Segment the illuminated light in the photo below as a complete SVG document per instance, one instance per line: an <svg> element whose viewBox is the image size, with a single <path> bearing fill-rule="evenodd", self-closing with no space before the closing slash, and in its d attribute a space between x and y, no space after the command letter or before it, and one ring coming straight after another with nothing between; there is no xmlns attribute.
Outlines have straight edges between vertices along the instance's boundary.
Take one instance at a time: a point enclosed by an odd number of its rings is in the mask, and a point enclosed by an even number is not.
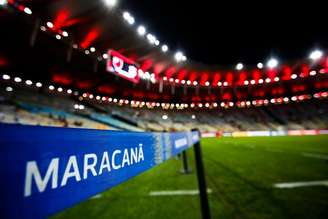
<svg viewBox="0 0 328 219"><path fill-rule="evenodd" d="M90 50L90 52L95 52L97 50L93 47L91 47Z"/></svg>
<svg viewBox="0 0 328 219"><path fill-rule="evenodd" d="M167 77L165 75L163 78L164 81L167 81Z"/></svg>
<svg viewBox="0 0 328 219"><path fill-rule="evenodd" d="M56 36L56 39L60 40L61 38L62 37L58 34L56 34L55 38Z"/></svg>
<svg viewBox="0 0 328 219"><path fill-rule="evenodd" d="M213 103L213 107L217 107L219 105L217 103Z"/></svg>
<svg viewBox="0 0 328 219"><path fill-rule="evenodd" d="M90 94L89 97L89 99L93 99L94 95L93 97L93 94Z"/></svg>
<svg viewBox="0 0 328 219"><path fill-rule="evenodd" d="M138 34L141 36L145 35L146 31L146 28L145 27L141 25L141 27L140 25L137 29Z"/></svg>
<svg viewBox="0 0 328 219"><path fill-rule="evenodd" d="M252 102L252 105L256 105L256 101L254 99Z"/></svg>
<svg viewBox="0 0 328 219"><path fill-rule="evenodd" d="M236 70L242 70L244 66L243 65L242 63L238 63L236 66Z"/></svg>
<svg viewBox="0 0 328 219"><path fill-rule="evenodd" d="M85 54L87 55L90 54L89 50L85 50Z"/></svg>
<svg viewBox="0 0 328 219"><path fill-rule="evenodd" d="M285 102L289 102L289 98L288 97L284 97L283 100Z"/></svg>
<svg viewBox="0 0 328 219"><path fill-rule="evenodd" d="M169 81L172 82L175 80L172 78L170 78Z"/></svg>
<svg viewBox="0 0 328 219"><path fill-rule="evenodd" d="M191 117L192 119L196 119L196 116L193 114Z"/></svg>
<svg viewBox="0 0 328 219"><path fill-rule="evenodd" d="M46 31L46 27L44 26L40 26L40 30L42 31Z"/></svg>
<svg viewBox="0 0 328 219"><path fill-rule="evenodd" d="M295 96L294 96L290 99L293 101L297 101L297 97Z"/></svg>
<svg viewBox="0 0 328 219"><path fill-rule="evenodd" d="M72 48L73 47L75 49L79 48L78 47L78 45L77 44L73 44Z"/></svg>
<svg viewBox="0 0 328 219"><path fill-rule="evenodd" d="M102 59L102 57L100 56L96 58L98 59L96 60L101 61Z"/></svg>
<svg viewBox="0 0 328 219"><path fill-rule="evenodd" d="M102 98L100 96L96 96L96 100L100 100Z"/></svg>
<svg viewBox="0 0 328 219"><path fill-rule="evenodd" d="M62 34L64 37L68 37L68 32L67 31L63 31Z"/></svg>
<svg viewBox="0 0 328 219"><path fill-rule="evenodd" d="M117 5L117 0L103 0L103 1L105 4L106 5L109 7L113 7Z"/></svg>
<svg viewBox="0 0 328 219"><path fill-rule="evenodd" d="M218 86L222 86L222 82L218 82L217 86L218 84Z"/></svg>
<svg viewBox="0 0 328 219"><path fill-rule="evenodd" d="M246 101L246 105L249 106L251 105L251 102L250 101Z"/></svg>
<svg viewBox="0 0 328 219"><path fill-rule="evenodd" d="M123 12L123 18L126 20L128 20L130 16L131 16L129 12Z"/></svg>
<svg viewBox="0 0 328 219"><path fill-rule="evenodd" d="M185 84L187 82L185 80L181 80L181 84Z"/></svg>
<svg viewBox="0 0 328 219"><path fill-rule="evenodd" d="M206 103L205 106L206 107L208 108L210 105L209 103Z"/></svg>
<svg viewBox="0 0 328 219"><path fill-rule="evenodd" d="M267 67L270 68L274 68L278 66L278 60L274 58L271 58L267 63Z"/></svg>
<svg viewBox="0 0 328 219"><path fill-rule="evenodd" d="M234 106L234 103L233 102L229 102L229 106L232 107Z"/></svg>
<svg viewBox="0 0 328 219"><path fill-rule="evenodd" d="M79 109L79 105L78 104L74 104L74 109Z"/></svg>
<svg viewBox="0 0 328 219"><path fill-rule="evenodd" d="M187 85L190 85L191 83L191 81L189 80L187 80Z"/></svg>
<svg viewBox="0 0 328 219"><path fill-rule="evenodd" d="M34 83L30 80L27 80L25 81L26 85L30 85L29 86L33 84Z"/></svg>
<svg viewBox="0 0 328 219"><path fill-rule="evenodd" d="M257 82L255 80L251 80L251 84L253 85Z"/></svg>
<svg viewBox="0 0 328 219"><path fill-rule="evenodd" d="M225 107L225 103L223 102L221 102L220 106L223 107Z"/></svg>
<svg viewBox="0 0 328 219"><path fill-rule="evenodd" d="M9 2L6 0L0 0L0 5L3 6L7 4Z"/></svg>
<svg viewBox="0 0 328 219"><path fill-rule="evenodd" d="M311 52L309 56L310 59L314 61L321 59L323 55L323 52L319 50L314 50L316 51Z"/></svg>
<svg viewBox="0 0 328 219"><path fill-rule="evenodd" d="M304 101L304 96L302 95L303 96L299 96L298 99L302 101L303 99Z"/></svg>
<svg viewBox="0 0 328 219"><path fill-rule="evenodd" d="M159 40L155 40L155 45L158 46L159 46L160 42Z"/></svg>
<svg viewBox="0 0 328 219"><path fill-rule="evenodd" d="M198 85L198 83L199 82L195 81L193 83L194 86Z"/></svg>
<svg viewBox="0 0 328 219"><path fill-rule="evenodd" d="M66 92L69 94L73 93L72 92L71 88L70 90L69 88Z"/></svg>
<svg viewBox="0 0 328 219"><path fill-rule="evenodd" d="M112 102L112 98L108 98L108 102Z"/></svg>
<svg viewBox="0 0 328 219"><path fill-rule="evenodd" d="M54 26L52 22L48 22L45 24L49 27L47 28L53 28Z"/></svg>
<svg viewBox="0 0 328 219"><path fill-rule="evenodd" d="M270 83L271 81L271 79L270 78L266 78L265 81L266 83Z"/></svg>
<svg viewBox="0 0 328 219"><path fill-rule="evenodd" d="M74 91L73 94L73 95L78 96L79 95L78 91Z"/></svg>
<svg viewBox="0 0 328 219"><path fill-rule="evenodd" d="M312 76L315 76L317 74L316 71L313 70L312 72L311 70L309 74Z"/></svg>
<svg viewBox="0 0 328 219"><path fill-rule="evenodd" d="M168 46L164 44L164 46L163 44L161 48L164 53L168 51Z"/></svg>
<svg viewBox="0 0 328 219"><path fill-rule="evenodd" d="M198 106L200 108L202 108L203 104L201 103L199 103Z"/></svg>
<svg viewBox="0 0 328 219"><path fill-rule="evenodd" d="M23 80L21 78L17 77L15 77L14 80L15 82L19 83Z"/></svg>
<svg viewBox="0 0 328 219"><path fill-rule="evenodd" d="M263 67L263 63L259 62L257 65L257 68L262 69Z"/></svg>
<svg viewBox="0 0 328 219"><path fill-rule="evenodd" d="M79 105L79 109L82 110L86 109L85 108L84 105Z"/></svg>
<svg viewBox="0 0 328 219"><path fill-rule="evenodd" d="M270 101L271 103L275 103L277 101L275 99L271 99Z"/></svg>
<svg viewBox="0 0 328 219"><path fill-rule="evenodd" d="M108 59L108 54L105 53L102 55L103 59Z"/></svg>
<svg viewBox="0 0 328 219"><path fill-rule="evenodd" d="M32 10L30 8L26 7L25 6L24 11L26 14L31 15L32 14Z"/></svg>
<svg viewBox="0 0 328 219"><path fill-rule="evenodd" d="M192 102L190 105L191 108L194 108L195 106L194 102L193 104Z"/></svg>
<svg viewBox="0 0 328 219"><path fill-rule="evenodd" d="M228 86L228 82L225 81L223 84L224 86Z"/></svg>
<svg viewBox="0 0 328 219"><path fill-rule="evenodd" d="M119 102L121 104L125 101L122 99L120 99Z"/></svg>
<svg viewBox="0 0 328 219"><path fill-rule="evenodd" d="M249 81L245 80L244 83L244 85L248 85L249 83Z"/></svg>
<svg viewBox="0 0 328 219"><path fill-rule="evenodd" d="M291 77L291 79L296 79L297 77L297 75L296 74L292 74Z"/></svg>
<svg viewBox="0 0 328 219"><path fill-rule="evenodd" d="M156 103L156 107L160 107L160 103Z"/></svg>
<svg viewBox="0 0 328 219"><path fill-rule="evenodd" d="M36 87L40 88L41 86L42 88L42 83L41 82L37 82L36 85Z"/></svg>
<svg viewBox="0 0 328 219"><path fill-rule="evenodd" d="M258 83L261 84L263 84L264 80L263 79L259 79Z"/></svg>
<svg viewBox="0 0 328 219"><path fill-rule="evenodd" d="M113 100L114 103L117 103L118 100L115 98ZM144 102L143 102L144 103ZM144 104L143 104L144 105Z"/></svg>
<svg viewBox="0 0 328 219"><path fill-rule="evenodd" d="M275 77L274 80L276 82L278 82L280 80L279 77Z"/></svg>
<svg viewBox="0 0 328 219"><path fill-rule="evenodd" d="M57 90L58 92L62 92L63 90L60 86Z"/></svg>
<svg viewBox="0 0 328 219"><path fill-rule="evenodd" d="M179 79L175 79L175 83L179 83Z"/></svg>
<svg viewBox="0 0 328 219"><path fill-rule="evenodd" d="M53 85L50 85L49 88L49 90L54 90L55 89Z"/></svg>
<svg viewBox="0 0 328 219"><path fill-rule="evenodd" d="M5 74L1 77L5 80L9 80L10 78L10 76L6 74Z"/></svg>
<svg viewBox="0 0 328 219"><path fill-rule="evenodd" d="M13 88L11 87L6 87L6 91L8 92L12 92L13 90Z"/></svg>
<svg viewBox="0 0 328 219"><path fill-rule="evenodd" d="M184 56L182 52L178 51L177 53L176 51L174 58L175 56L176 61L178 62L182 61L183 56Z"/></svg>
<svg viewBox="0 0 328 219"><path fill-rule="evenodd" d="M87 97L87 94L85 93L84 92L82 96L85 98Z"/></svg>
<svg viewBox="0 0 328 219"><path fill-rule="evenodd" d="M266 106L269 102L269 100L265 99L264 102L264 103Z"/></svg>
<svg viewBox="0 0 328 219"><path fill-rule="evenodd" d="M162 119L165 120L169 119L168 118L168 115L164 114L163 116L162 114Z"/></svg>
<svg viewBox="0 0 328 219"><path fill-rule="evenodd" d="M205 86L209 86L210 84L209 80L208 82L207 80L205 83Z"/></svg>
<svg viewBox="0 0 328 219"><path fill-rule="evenodd" d="M106 97L102 97L101 99L102 101L106 101Z"/></svg>
<svg viewBox="0 0 328 219"><path fill-rule="evenodd" d="M182 61L186 61L187 59L187 58L184 54L182 57Z"/></svg>

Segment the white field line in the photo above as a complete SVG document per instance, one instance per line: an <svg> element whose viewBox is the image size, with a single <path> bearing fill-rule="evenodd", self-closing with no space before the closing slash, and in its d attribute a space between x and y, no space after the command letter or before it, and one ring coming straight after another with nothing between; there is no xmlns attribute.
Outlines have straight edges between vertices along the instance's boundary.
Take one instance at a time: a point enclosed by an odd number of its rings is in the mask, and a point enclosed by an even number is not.
<svg viewBox="0 0 328 219"><path fill-rule="evenodd" d="M274 184L274 187L277 188L282 188L280 189L289 188L303 187L316 186L328 186L328 180L324 180L320 181L316 181L300 182L294 182L282 183L278 183Z"/></svg>
<svg viewBox="0 0 328 219"><path fill-rule="evenodd" d="M316 158L317 159L328 160L328 156L318 154L306 153L302 153L302 156L307 157Z"/></svg>
<svg viewBox="0 0 328 219"><path fill-rule="evenodd" d="M171 190L167 190L165 191L153 191L149 193L149 196L177 196L194 195L199 195L199 190L175 190L169 191ZM211 189L207 189L207 193L210 194L212 193L212 191Z"/></svg>
<svg viewBox="0 0 328 219"><path fill-rule="evenodd" d="M97 199L102 197L102 194L98 194L96 195L91 197L90 199Z"/></svg>

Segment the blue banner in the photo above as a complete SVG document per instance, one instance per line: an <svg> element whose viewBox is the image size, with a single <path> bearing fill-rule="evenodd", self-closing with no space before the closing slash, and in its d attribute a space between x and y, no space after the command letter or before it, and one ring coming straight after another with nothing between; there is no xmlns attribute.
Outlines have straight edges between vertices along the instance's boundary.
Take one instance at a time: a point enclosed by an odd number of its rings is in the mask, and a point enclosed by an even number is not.
<svg viewBox="0 0 328 219"><path fill-rule="evenodd" d="M199 140L199 132L155 133L129 132L97 130L46 127L0 124L0 183L1 195L0 212L1 218L43 218L54 214L66 208L70 207L99 193L115 186L161 163L188 148Z"/></svg>

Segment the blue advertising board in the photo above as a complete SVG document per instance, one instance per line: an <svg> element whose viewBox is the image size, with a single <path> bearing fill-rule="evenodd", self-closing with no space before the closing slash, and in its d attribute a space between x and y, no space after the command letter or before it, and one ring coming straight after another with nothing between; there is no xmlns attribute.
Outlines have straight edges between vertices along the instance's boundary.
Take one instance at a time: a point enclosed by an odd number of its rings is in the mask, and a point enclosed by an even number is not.
<svg viewBox="0 0 328 219"><path fill-rule="evenodd" d="M1 195L0 218L45 218L119 184L159 164L185 150L200 140L198 132L155 133L146 132L126 132L101 130L79 129L47 127L0 124L0 185Z"/></svg>

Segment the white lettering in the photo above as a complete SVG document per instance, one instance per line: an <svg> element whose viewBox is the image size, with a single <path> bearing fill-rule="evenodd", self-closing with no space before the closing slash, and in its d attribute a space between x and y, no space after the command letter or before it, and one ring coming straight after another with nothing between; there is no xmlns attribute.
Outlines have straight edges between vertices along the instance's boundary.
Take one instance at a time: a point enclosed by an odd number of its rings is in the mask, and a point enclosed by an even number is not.
<svg viewBox="0 0 328 219"><path fill-rule="evenodd" d="M114 170L119 169L121 168L121 165L116 165L115 162L115 158L117 154L121 154L121 150L115 150L112 155L112 159L111 162L112 160L112 165L113 169L116 169Z"/></svg>
<svg viewBox="0 0 328 219"><path fill-rule="evenodd" d="M143 162L144 159L144 155L142 146L143 145L139 146L138 162L140 162L141 159Z"/></svg>
<svg viewBox="0 0 328 219"><path fill-rule="evenodd" d="M131 160L131 166L133 163L137 163L138 162L137 158L138 160L138 149L136 146L135 148L131 148L130 150Z"/></svg>
<svg viewBox="0 0 328 219"><path fill-rule="evenodd" d="M104 169L106 168L109 173L111 170L109 160L108 152L106 150L103 155L100 167L99 174L100 175L102 174L103 170Z"/></svg>
<svg viewBox="0 0 328 219"><path fill-rule="evenodd" d="M125 165L126 163L129 167L130 163L128 149L125 149L124 152L122 164L122 169Z"/></svg>
<svg viewBox="0 0 328 219"><path fill-rule="evenodd" d="M86 154L84 157L84 165L83 178L86 179L87 179L88 175L88 171L89 169L94 177L95 175L96 177L97 173L95 169L95 167L97 163L97 155L95 154ZM89 164L89 159L92 159L93 160L91 164Z"/></svg>
<svg viewBox="0 0 328 219"><path fill-rule="evenodd" d="M50 176L52 178L51 183L51 188L53 189L57 188L58 184L58 172L59 158L56 158L52 159L47 169L47 171L43 180L42 180L36 161L31 161L27 162L26 169L25 185L24 196L27 197L31 195L32 191L32 180L34 177L35 183L39 191L39 192L43 192L46 188L49 180L50 180Z"/></svg>
<svg viewBox="0 0 328 219"><path fill-rule="evenodd" d="M75 177L76 181L80 181L81 179L81 178L78 167L77 163L76 156L70 156L69 159L68 163L67 163L63 178L62 177L61 186L65 186L67 182L67 180L71 177ZM73 171L71 173L70 171L71 167L73 167Z"/></svg>

